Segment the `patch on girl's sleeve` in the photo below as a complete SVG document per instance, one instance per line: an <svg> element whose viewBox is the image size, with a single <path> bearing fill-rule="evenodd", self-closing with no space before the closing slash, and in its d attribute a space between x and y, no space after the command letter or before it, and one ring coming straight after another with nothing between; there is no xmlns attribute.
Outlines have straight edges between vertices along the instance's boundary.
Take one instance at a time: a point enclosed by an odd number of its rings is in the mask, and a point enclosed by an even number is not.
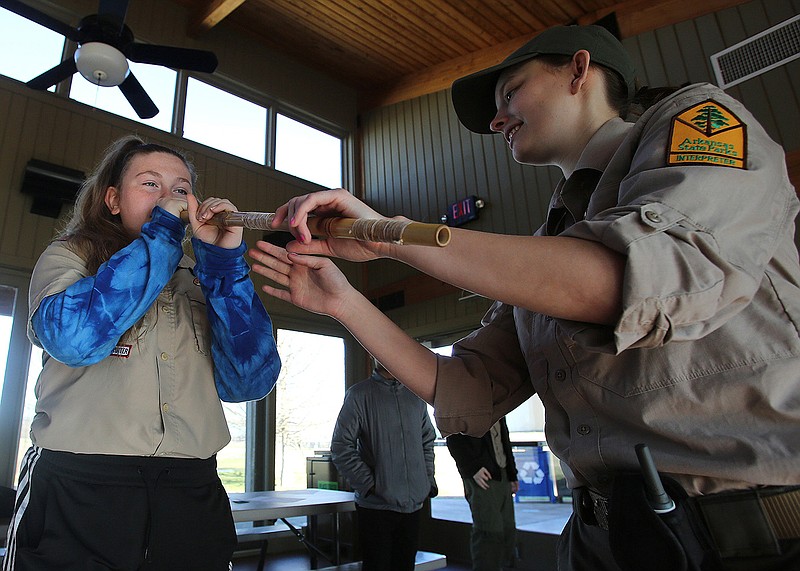
<svg viewBox="0 0 800 571"><path fill-rule="evenodd" d="M667 163L671 165L702 165L746 169L746 125L742 123L734 113L716 101L709 99L679 113L672 118L669 141Z"/></svg>

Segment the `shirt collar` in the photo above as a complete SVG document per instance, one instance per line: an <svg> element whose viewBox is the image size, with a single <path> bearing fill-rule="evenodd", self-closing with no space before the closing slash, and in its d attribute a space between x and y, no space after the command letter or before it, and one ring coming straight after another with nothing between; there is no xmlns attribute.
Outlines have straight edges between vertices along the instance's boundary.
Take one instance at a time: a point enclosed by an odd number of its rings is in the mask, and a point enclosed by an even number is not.
<svg viewBox="0 0 800 571"><path fill-rule="evenodd" d="M609 120L600 127L591 138L584 149L575 167L575 171L587 168L604 171L624 139L634 124L625 121L618 116Z"/></svg>

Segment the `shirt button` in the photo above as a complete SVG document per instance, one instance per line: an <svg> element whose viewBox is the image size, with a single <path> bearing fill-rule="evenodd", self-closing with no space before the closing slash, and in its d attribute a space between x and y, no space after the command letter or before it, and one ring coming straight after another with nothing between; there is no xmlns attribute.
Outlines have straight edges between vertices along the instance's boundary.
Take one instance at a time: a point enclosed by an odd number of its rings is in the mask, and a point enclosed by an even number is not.
<svg viewBox="0 0 800 571"><path fill-rule="evenodd" d="M200 281L198 277L197 279L196 276L193 280L193 284L196 286L198 286L200 285Z"/></svg>
<svg viewBox="0 0 800 571"><path fill-rule="evenodd" d="M164 413L168 413L170 408L168 403L165 403L162 405L162 409Z"/></svg>
<svg viewBox="0 0 800 571"><path fill-rule="evenodd" d="M648 220L652 222L657 223L661 221L661 217L660 216L657 212L651 211L645 211L645 216Z"/></svg>
<svg viewBox="0 0 800 571"><path fill-rule="evenodd" d="M578 426L577 430L578 434L583 435L587 435L591 432L591 428L589 425L583 424Z"/></svg>
<svg viewBox="0 0 800 571"><path fill-rule="evenodd" d="M162 352L160 356L161 359L163 360L167 360L169 359L169 355L165 352Z"/></svg>
<svg viewBox="0 0 800 571"><path fill-rule="evenodd" d="M560 381L564 381L566 378L566 373L563 369L560 369L556 370L555 375L556 380Z"/></svg>

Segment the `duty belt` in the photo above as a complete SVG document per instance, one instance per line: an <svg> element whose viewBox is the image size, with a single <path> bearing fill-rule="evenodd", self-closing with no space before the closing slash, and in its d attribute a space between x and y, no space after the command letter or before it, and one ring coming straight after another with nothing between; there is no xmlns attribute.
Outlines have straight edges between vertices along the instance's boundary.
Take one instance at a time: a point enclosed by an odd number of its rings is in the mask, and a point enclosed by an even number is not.
<svg viewBox="0 0 800 571"><path fill-rule="evenodd" d="M718 527L730 526L736 519L737 514L741 517L761 516L778 540L800 538L800 487L768 487L760 489L711 495L692 498L692 502L697 505L704 518L706 524L713 535ZM583 509L590 508L599 527L608 531L608 514L609 498L588 488L588 498L583 494ZM585 505L588 499L590 506Z"/></svg>

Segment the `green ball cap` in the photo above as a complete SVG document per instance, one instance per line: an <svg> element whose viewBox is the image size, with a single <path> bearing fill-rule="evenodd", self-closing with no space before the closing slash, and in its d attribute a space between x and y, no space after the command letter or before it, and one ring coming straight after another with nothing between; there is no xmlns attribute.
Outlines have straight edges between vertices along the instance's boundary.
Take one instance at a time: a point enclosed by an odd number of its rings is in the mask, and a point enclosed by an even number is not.
<svg viewBox="0 0 800 571"><path fill-rule="evenodd" d="M452 101L459 120L468 129L476 133L491 134L489 126L496 113L495 94L496 83L501 73L506 69L541 55L558 55L571 56L581 49L590 52L591 61L609 68L619 74L627 84L629 98L635 93L635 68L629 55L619 40L603 27L595 25L583 26L571 25L553 27L542 32L513 53L499 64L456 80L452 86Z"/></svg>

